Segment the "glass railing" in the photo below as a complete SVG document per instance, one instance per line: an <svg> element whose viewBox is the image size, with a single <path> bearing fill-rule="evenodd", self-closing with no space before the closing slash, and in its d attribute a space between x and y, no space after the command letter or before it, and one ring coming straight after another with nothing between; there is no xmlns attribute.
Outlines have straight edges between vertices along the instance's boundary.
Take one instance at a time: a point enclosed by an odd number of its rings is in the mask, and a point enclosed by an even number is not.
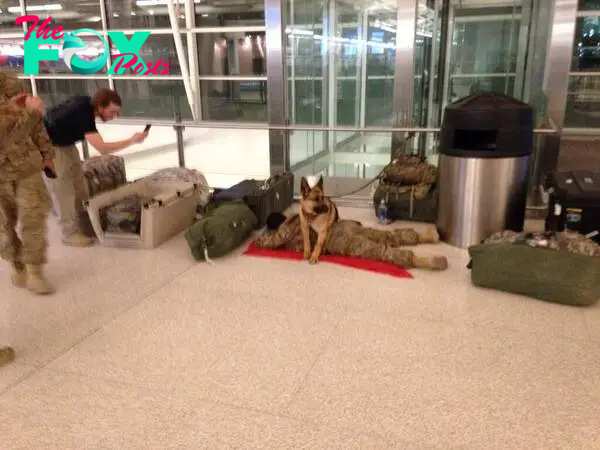
<svg viewBox="0 0 600 450"><path fill-rule="evenodd" d="M269 177L271 171L270 160L269 133L275 130L288 136L287 166L298 175L323 173L330 177L344 179L355 179L358 184L365 184L378 176L381 171L390 161L393 148L398 149L398 142L393 137L414 133L414 138L408 141L404 151L423 156L431 163L437 165L437 142L438 128L374 128L303 126L269 126L259 123L247 123L243 125L223 122L199 122L122 119L97 126L105 139L116 140L125 139L135 132L141 130L147 122L152 123L151 137L141 144L129 148L119 153L125 160L128 178L137 179L161 168L179 166L196 169L202 172L211 186L217 188L227 188L247 178L263 179ZM543 205L543 197L538 187L545 172L554 168L557 151L551 148L560 138L558 131L551 128L540 128L535 130L534 152L531 161L530 205L534 207ZM371 190L365 189L351 198L362 201L369 200ZM82 157L97 155L93 148L81 148Z"/></svg>

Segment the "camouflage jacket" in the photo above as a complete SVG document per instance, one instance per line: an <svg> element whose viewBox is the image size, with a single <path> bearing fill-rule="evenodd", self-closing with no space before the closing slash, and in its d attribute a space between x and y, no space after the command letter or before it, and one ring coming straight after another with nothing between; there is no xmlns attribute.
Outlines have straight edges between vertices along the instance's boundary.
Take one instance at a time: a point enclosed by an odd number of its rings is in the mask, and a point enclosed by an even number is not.
<svg viewBox="0 0 600 450"><path fill-rule="evenodd" d="M9 104L9 100L14 96L26 90L22 82L13 74L0 72L0 183L10 182L28 177L38 171L42 171L42 159L52 159L54 154L54 148L46 132L42 116L39 111L22 108Z"/></svg>
<svg viewBox="0 0 600 450"><path fill-rule="evenodd" d="M267 249L274 249L285 248L291 250L303 251L303 242L300 225L300 216L296 214L289 218L275 230L267 231L256 238L254 242L257 247ZM316 237L314 231L311 230L311 241L316 241Z"/></svg>
<svg viewBox="0 0 600 450"><path fill-rule="evenodd" d="M549 232L519 233L508 230L494 234L484 241L484 244L513 244L528 245L532 247L540 247L560 251L565 251L582 254L582 255L600 257L600 246L592 240L578 233L570 231L560 232Z"/></svg>

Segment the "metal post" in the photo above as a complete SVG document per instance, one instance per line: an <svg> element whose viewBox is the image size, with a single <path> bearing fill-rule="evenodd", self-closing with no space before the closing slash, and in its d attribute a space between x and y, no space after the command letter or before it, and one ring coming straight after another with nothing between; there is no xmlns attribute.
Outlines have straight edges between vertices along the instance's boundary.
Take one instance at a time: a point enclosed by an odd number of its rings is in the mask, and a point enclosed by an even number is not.
<svg viewBox="0 0 600 450"><path fill-rule="evenodd" d="M89 152L89 145L86 139L81 140L83 159L85 160L89 159L90 155Z"/></svg>
<svg viewBox="0 0 600 450"><path fill-rule="evenodd" d="M413 0L397 0L396 50L394 81L394 118L395 126L413 126L414 71L414 60L416 25L417 9L417 2ZM391 158L395 155L397 149L405 148L406 144L405 136L401 133L393 133L391 141Z"/></svg>
<svg viewBox="0 0 600 450"><path fill-rule="evenodd" d="M180 168L185 168L185 159L184 140L183 131L186 129L182 122L180 114L178 114L176 119L176 123L173 127L176 133L177 146L178 162Z"/></svg>

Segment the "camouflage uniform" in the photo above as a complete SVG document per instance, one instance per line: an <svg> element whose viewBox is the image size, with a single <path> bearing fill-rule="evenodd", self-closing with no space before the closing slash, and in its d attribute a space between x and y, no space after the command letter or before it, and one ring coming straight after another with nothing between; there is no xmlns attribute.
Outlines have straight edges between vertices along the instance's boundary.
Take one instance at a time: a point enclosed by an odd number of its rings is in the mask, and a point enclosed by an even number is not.
<svg viewBox="0 0 600 450"><path fill-rule="evenodd" d="M26 86L12 74L0 72L0 256L11 263L13 267L13 283L21 287L27 287L34 292L41 294L51 293L53 289L44 277L42 271L43 266L46 262L47 243L46 239L47 227L46 223L51 204L49 195L44 184L41 172L43 159L48 160L53 158L53 147L46 133L42 116L39 111L22 108L10 104L9 100L16 95L26 91ZM17 222L21 222L21 238L16 233Z"/></svg>
<svg viewBox="0 0 600 450"><path fill-rule="evenodd" d="M426 268L436 270L443 270L447 268L447 261L445 257L422 257L415 255L413 251L401 248L402 246L426 243L435 243L439 241L439 237L433 228L428 233L420 234L412 229L380 230L363 227L359 222L347 220L340 220L333 225L324 249L325 253L336 255L384 261L406 268ZM271 249L284 248L301 252L303 248L303 242L300 229L300 218L298 214L289 218L276 230L266 232L254 240L256 247ZM311 228L311 243L314 247L316 240L316 234Z"/></svg>
<svg viewBox="0 0 600 450"><path fill-rule="evenodd" d="M546 248L558 251L565 251L590 256L600 257L600 246L591 239L573 231L557 232L547 232L519 233L509 230L500 232L494 234L484 241L485 244L518 244Z"/></svg>

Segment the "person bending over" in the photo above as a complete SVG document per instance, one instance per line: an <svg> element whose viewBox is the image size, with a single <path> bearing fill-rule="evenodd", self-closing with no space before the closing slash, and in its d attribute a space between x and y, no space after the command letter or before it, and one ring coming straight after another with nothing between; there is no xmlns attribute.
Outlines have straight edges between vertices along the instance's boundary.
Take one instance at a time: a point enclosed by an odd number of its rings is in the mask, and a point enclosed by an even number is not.
<svg viewBox="0 0 600 450"><path fill-rule="evenodd" d="M51 167L54 148L47 135L43 122L44 105L40 98L26 94L24 84L11 73L0 73L0 256L12 265L12 283L18 287L25 287L37 294L50 294L55 290L42 273L47 260L47 219L51 206L51 200L44 184L41 171L44 166ZM17 231L17 223L20 223L20 237Z"/></svg>
<svg viewBox="0 0 600 450"><path fill-rule="evenodd" d="M48 110L45 119L46 128L53 144L57 147L55 163L57 177L49 182L57 196L59 218L64 245L87 246L93 244L93 240L83 234L80 221L83 216L83 204L87 197L81 160L75 143L85 139L101 154L110 154L144 141L149 133L134 133L129 139L113 142L106 142L98 131L96 125L96 119L107 122L117 117L120 113L122 102L118 94L112 90L104 88L98 90L91 96L77 95L62 103Z"/></svg>

